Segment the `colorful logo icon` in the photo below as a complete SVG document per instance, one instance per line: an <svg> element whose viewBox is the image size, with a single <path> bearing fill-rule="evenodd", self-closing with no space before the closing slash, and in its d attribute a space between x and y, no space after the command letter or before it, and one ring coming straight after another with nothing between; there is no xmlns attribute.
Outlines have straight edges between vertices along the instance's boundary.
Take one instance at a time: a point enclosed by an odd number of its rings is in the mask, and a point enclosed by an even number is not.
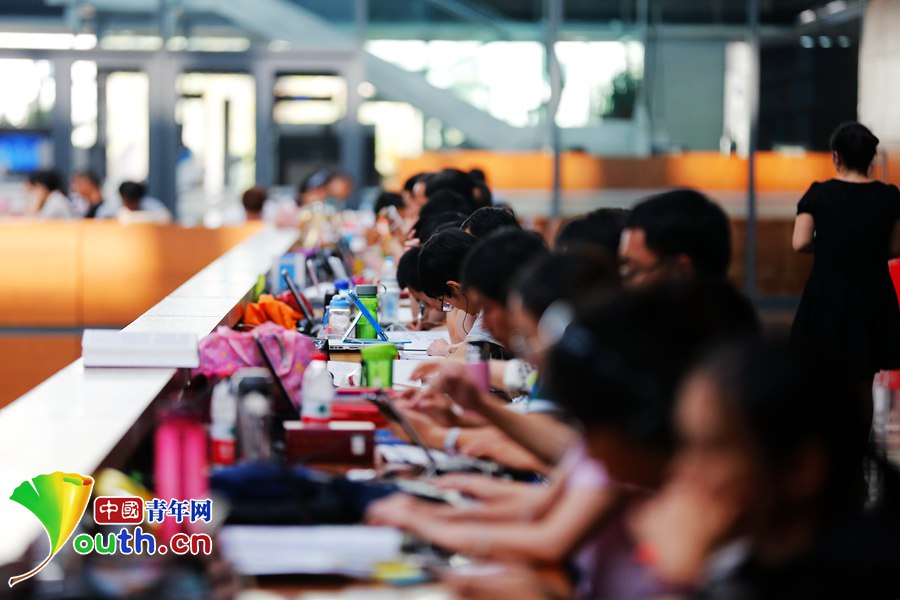
<svg viewBox="0 0 900 600"><path fill-rule="evenodd" d="M45 560L28 572L8 579L11 587L33 576L42 570L69 539L82 517L90 500L94 482L93 478L75 473L54 472L50 474L44 474L25 481L16 488L10 498L31 511L44 527L50 543L50 551Z"/></svg>

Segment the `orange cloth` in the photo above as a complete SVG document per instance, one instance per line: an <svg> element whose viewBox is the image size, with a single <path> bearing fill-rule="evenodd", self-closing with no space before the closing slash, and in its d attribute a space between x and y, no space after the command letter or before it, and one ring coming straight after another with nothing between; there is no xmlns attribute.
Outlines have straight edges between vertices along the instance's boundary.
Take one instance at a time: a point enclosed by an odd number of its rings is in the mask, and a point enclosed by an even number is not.
<svg viewBox="0 0 900 600"><path fill-rule="evenodd" d="M243 318L244 323L250 325L259 325L265 322L270 321L280 325L288 329L295 330L298 322L303 316L287 304L277 299L270 294L263 294L257 303L251 303L246 306Z"/></svg>

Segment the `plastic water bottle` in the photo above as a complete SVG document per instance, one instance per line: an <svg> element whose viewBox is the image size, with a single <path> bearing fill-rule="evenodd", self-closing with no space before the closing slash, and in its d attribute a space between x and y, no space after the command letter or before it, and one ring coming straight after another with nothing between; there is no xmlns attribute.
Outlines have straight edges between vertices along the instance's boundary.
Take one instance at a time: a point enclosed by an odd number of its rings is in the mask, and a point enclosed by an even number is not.
<svg viewBox="0 0 900 600"><path fill-rule="evenodd" d="M303 422L309 424L323 424L328 422L332 415L332 405L335 393L331 375L328 371L325 353L317 352L303 374L301 416Z"/></svg>
<svg viewBox="0 0 900 600"><path fill-rule="evenodd" d="M393 257L386 257L383 264L380 282L384 289L381 305L380 321L384 323L396 323L399 319L400 289L396 277L396 266Z"/></svg>
<svg viewBox="0 0 900 600"><path fill-rule="evenodd" d="M210 407L210 423L209 432L211 467L216 468L233 465L236 458L236 438L235 431L237 416L237 399L230 388L228 381L221 381L213 388Z"/></svg>
<svg viewBox="0 0 900 600"><path fill-rule="evenodd" d="M346 298L335 296L331 301L328 311L329 313L329 320L325 330L327 339L340 339L350 327L351 323L351 310L349 302Z"/></svg>
<svg viewBox="0 0 900 600"><path fill-rule="evenodd" d="M473 343L470 342L466 349L466 366L474 382L480 390L485 392L489 391L489 355L487 346L483 344Z"/></svg>

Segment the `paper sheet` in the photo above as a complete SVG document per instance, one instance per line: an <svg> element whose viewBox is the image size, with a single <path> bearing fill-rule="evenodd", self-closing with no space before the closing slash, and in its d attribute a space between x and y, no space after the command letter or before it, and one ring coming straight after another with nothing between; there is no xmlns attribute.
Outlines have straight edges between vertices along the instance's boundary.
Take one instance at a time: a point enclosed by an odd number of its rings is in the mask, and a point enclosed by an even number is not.
<svg viewBox="0 0 900 600"><path fill-rule="evenodd" d="M339 574L353 576L368 576L376 563L395 560L400 557L403 534L397 529L386 527L348 526L241 526L233 525L223 527L217 539L223 553L240 575L304 574Z"/></svg>

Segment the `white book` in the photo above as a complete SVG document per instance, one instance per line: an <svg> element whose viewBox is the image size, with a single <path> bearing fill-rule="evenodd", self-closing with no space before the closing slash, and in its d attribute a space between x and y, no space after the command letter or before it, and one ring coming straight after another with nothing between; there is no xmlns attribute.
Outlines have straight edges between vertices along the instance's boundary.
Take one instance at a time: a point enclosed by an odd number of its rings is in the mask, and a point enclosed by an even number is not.
<svg viewBox="0 0 900 600"><path fill-rule="evenodd" d="M81 342L84 367L141 367L174 368L195 368L199 366L198 339L197 334L172 332L128 332L116 330L86 329Z"/></svg>
<svg viewBox="0 0 900 600"><path fill-rule="evenodd" d="M399 560L404 534L395 528L360 526L250 526L226 525L221 529L218 539L222 552L240 575L307 574L339 574L361 577L371 576L376 563Z"/></svg>

